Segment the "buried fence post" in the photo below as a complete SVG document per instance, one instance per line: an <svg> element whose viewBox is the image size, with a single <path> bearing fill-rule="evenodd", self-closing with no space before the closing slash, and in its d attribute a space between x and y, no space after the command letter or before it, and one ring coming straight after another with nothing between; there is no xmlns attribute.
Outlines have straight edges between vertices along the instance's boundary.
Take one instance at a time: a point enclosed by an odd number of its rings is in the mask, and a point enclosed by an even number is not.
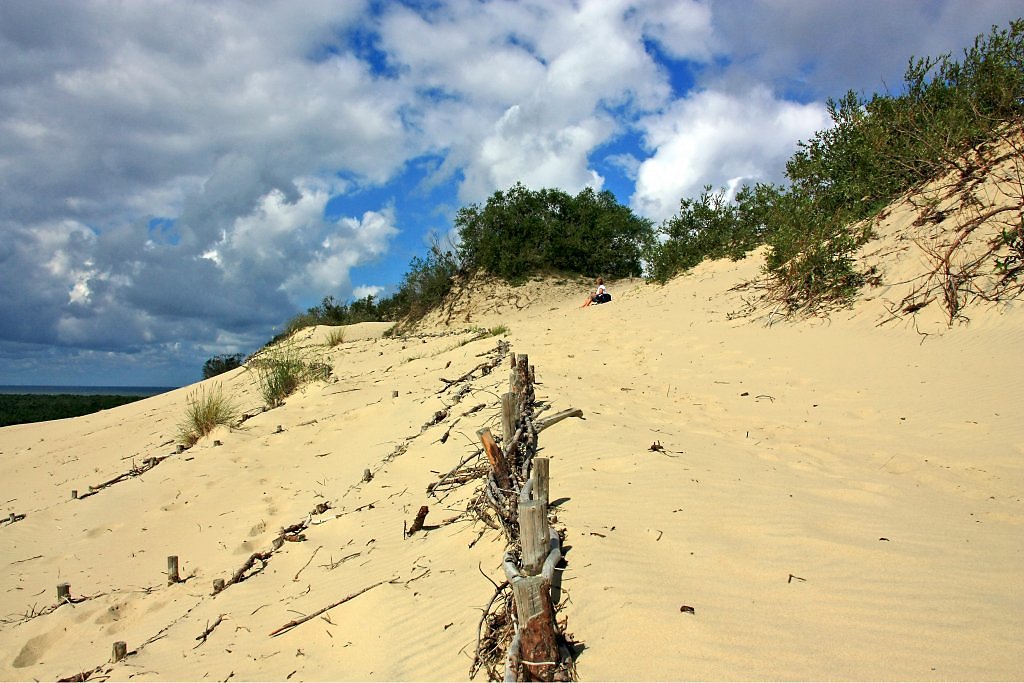
<svg viewBox="0 0 1024 683"><path fill-rule="evenodd" d="M495 481L499 487L506 490L510 488L510 481L508 465L501 449L496 443L489 429L485 428L477 432L494 473Z"/></svg>
<svg viewBox="0 0 1024 683"><path fill-rule="evenodd" d="M168 585L180 582L181 581L178 568L178 556L171 555L167 559L167 579Z"/></svg>
<svg viewBox="0 0 1024 683"><path fill-rule="evenodd" d="M510 391L501 396L502 438L503 443L507 448L513 436L516 422L514 419L516 395Z"/></svg>
<svg viewBox="0 0 1024 683"><path fill-rule="evenodd" d="M558 667L559 652L554 625L554 609L551 601L549 581L540 575L522 578L512 583L516 614L520 636L519 654L523 670L522 680L552 681Z"/></svg>
<svg viewBox="0 0 1024 683"><path fill-rule="evenodd" d="M124 659L127 654L127 647L125 641L116 641L113 643L112 662L118 662Z"/></svg>
<svg viewBox="0 0 1024 683"><path fill-rule="evenodd" d="M66 602L70 602L70 583L59 583L57 586L57 596L58 604L62 604Z"/></svg>
<svg viewBox="0 0 1024 683"><path fill-rule="evenodd" d="M547 512L547 505L542 500L532 500L519 503L519 513L520 539L522 547L522 569L526 575L531 576L539 574L548 554L550 537L548 529Z"/></svg>
<svg viewBox="0 0 1024 683"><path fill-rule="evenodd" d="M549 459L541 457L534 457L532 461L533 473L533 495L535 499L541 502L546 506L550 505L549 488L550 488L549 471Z"/></svg>

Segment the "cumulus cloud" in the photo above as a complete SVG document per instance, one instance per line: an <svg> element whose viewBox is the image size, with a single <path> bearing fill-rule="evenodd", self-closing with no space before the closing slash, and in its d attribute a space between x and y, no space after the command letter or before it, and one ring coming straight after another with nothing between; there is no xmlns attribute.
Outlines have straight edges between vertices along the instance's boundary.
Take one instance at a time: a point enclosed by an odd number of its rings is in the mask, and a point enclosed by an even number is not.
<svg viewBox="0 0 1024 683"><path fill-rule="evenodd" d="M738 181L780 180L785 161L794 153L797 140L809 138L813 133L826 127L829 120L824 107L819 104L802 105L777 99L765 86L755 88L743 97L726 93L703 91L677 102L665 112L644 118L639 124L651 155L639 165L632 203L637 212L659 221L670 217L678 210L680 198L696 196L708 183L715 189L736 185Z"/></svg>

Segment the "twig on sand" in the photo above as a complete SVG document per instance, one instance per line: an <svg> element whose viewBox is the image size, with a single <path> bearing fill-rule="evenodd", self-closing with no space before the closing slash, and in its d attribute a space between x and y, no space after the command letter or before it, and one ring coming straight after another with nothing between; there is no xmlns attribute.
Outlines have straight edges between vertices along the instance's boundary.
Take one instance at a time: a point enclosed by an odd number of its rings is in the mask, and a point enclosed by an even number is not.
<svg viewBox="0 0 1024 683"><path fill-rule="evenodd" d="M289 622L271 632L269 635L273 637L304 623L334 608L359 596L368 591L385 583L393 583L397 581L397 577L389 580L383 580L362 589L349 595L344 598L302 618Z"/></svg>

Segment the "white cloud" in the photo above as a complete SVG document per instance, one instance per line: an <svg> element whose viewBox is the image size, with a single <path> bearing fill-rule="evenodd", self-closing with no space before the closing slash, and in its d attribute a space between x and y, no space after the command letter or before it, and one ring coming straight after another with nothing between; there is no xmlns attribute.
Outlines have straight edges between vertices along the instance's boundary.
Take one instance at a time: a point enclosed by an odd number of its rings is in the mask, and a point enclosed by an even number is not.
<svg viewBox="0 0 1024 683"><path fill-rule="evenodd" d="M640 164L632 204L639 213L659 221L676 214L681 198L696 196L707 183L715 189L735 183L738 178L753 180L780 180L784 163L795 151L797 139L807 139L816 131L825 128L830 120L821 104L802 105L778 99L764 86L753 89L743 97L725 93L704 91L677 102L665 112L645 118L639 124L644 133L646 147L651 150L652 155Z"/></svg>

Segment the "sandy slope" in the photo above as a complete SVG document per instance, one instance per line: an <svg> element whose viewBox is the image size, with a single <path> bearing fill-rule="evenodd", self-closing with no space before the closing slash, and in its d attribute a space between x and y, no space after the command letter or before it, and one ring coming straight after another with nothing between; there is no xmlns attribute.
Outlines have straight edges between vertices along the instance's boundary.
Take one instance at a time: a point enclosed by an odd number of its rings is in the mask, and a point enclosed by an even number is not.
<svg viewBox="0 0 1024 683"><path fill-rule="evenodd" d="M1019 306L974 306L969 323L949 327L937 307L879 326L907 286L901 270L921 261L909 249L913 207L895 207L877 227L880 237L864 255L888 267L884 284L826 318L775 322L755 299L760 260L707 263L663 287L635 281L611 283L612 304L580 309L585 282L532 282L516 290L488 281L406 339L382 339L383 324L352 327L339 347L324 346L328 329L311 330L301 344L333 364L336 381L313 384L277 407L173 455L187 389L85 417L0 430L3 511L28 515L0 528L4 550L0 580L0 679L56 679L104 665L93 677L152 680L435 680L467 677L481 608L494 589L482 575L500 579L501 538L476 522L441 523L463 511L473 484L437 502L425 487L475 449L474 431L498 423L498 396L508 382L505 370L474 378L471 392L457 402L441 378L454 379L486 360L496 341L471 329L506 324L513 352L528 353L537 370L538 397L554 409L581 407L586 419L564 421L541 434L542 455L551 458L553 511L568 534L561 614L583 649L576 664L581 679L1019 679L1024 671L1024 359L1024 313ZM303 541L284 543L257 573L211 597L211 581L232 576L254 552L270 551L281 528L308 519ZM245 410L255 413L261 404L251 373L240 370L219 379ZM154 456L168 456L153 469L79 500L70 499ZM274 638L272 630L381 581L366 593ZM403 540L402 528L424 503L430 506L427 532ZM186 582L166 586L166 556L179 555ZM76 604L54 608L56 584L70 581ZM106 666L115 639L135 654Z"/></svg>

